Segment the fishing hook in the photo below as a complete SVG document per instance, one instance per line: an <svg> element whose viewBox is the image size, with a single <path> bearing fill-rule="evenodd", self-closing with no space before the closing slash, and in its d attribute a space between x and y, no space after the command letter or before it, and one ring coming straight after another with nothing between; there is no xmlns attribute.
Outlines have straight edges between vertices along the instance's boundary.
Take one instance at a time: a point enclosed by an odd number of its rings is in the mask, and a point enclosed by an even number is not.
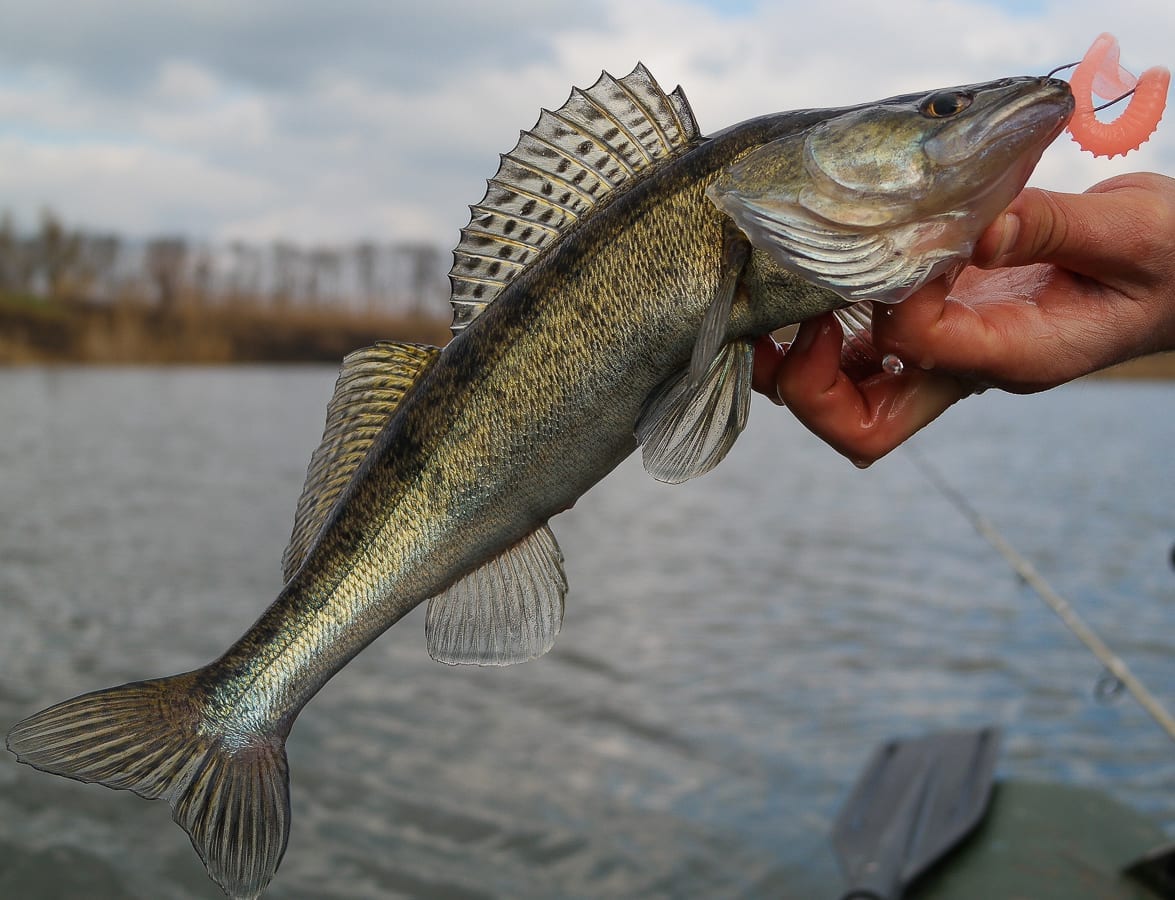
<svg viewBox="0 0 1175 900"><path fill-rule="evenodd" d="M1136 88L1132 88L1115 99L1114 99L1093 108L1094 112L1100 111L1125 99L1135 93Z"/></svg>
<svg viewBox="0 0 1175 900"><path fill-rule="evenodd" d="M1094 112L1100 111L1121 101L1132 95L1136 89L1131 87L1131 89L1114 99L1093 108ZM1063 70L1073 68L1079 65L1081 60L1075 62L1061 65L1048 72L1045 78L1051 78Z"/></svg>

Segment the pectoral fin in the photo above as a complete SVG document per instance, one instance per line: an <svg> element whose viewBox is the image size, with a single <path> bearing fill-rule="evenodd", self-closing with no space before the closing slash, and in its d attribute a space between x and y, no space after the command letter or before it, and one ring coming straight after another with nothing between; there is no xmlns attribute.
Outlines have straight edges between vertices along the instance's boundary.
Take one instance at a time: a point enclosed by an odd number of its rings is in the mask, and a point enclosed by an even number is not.
<svg viewBox="0 0 1175 900"><path fill-rule="evenodd" d="M706 473L723 459L745 426L749 410L753 364L753 345L747 341L739 340L726 345L711 363L699 385L692 384L689 370L685 369L665 382L647 399L634 431L640 444L645 468L656 480L677 484Z"/></svg>
<svg viewBox="0 0 1175 900"><path fill-rule="evenodd" d="M695 388L701 384L724 342L739 279L751 254L751 244L733 222L728 221L725 226L722 265L719 285L714 298L707 310L692 354L689 372L689 383Z"/></svg>
<svg viewBox="0 0 1175 900"><path fill-rule="evenodd" d="M472 664L486 666L506 666L536 658L550 650L561 627L567 583L562 566L562 554L548 526L544 525L499 556L487 562L429 601L426 619L426 640L430 657L446 664Z"/></svg>

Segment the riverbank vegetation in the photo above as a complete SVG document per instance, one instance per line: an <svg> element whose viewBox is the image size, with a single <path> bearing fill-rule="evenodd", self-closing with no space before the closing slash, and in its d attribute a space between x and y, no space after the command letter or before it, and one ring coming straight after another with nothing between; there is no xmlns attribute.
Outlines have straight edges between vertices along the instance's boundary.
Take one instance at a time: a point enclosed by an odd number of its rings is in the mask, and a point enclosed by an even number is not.
<svg viewBox="0 0 1175 900"><path fill-rule="evenodd" d="M33 231L20 234L9 215L0 215L0 365L43 363L141 364L268 362L338 362L347 352L383 339L442 344L448 339L449 310L441 254L432 245L361 242L345 247L301 247L284 241L265 245L233 242L221 245L193 243L174 236L135 241L111 234L70 228L48 211ZM1175 379L1175 353L1142 358L1101 373L1105 377Z"/></svg>
<svg viewBox="0 0 1175 900"><path fill-rule="evenodd" d="M221 245L192 243L176 236L133 241L115 235L70 228L47 212L36 230L20 234L9 215L0 217L0 363L196 363L338 361L346 352L382 338L443 344L447 337L448 310L440 254L430 245L357 243L346 247L301 247L287 242L259 245L237 242Z"/></svg>

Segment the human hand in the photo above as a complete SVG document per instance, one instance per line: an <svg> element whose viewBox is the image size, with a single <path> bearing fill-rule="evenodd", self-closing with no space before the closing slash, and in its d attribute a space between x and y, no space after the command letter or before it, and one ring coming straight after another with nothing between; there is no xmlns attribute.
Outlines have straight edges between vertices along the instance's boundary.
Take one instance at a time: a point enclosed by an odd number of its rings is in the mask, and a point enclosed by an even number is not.
<svg viewBox="0 0 1175 900"><path fill-rule="evenodd" d="M842 332L831 314L803 323L787 355L768 337L756 344L754 387L787 405L811 430L858 465L868 465L893 449L964 396L989 385L1018 393L1041 391L1132 357L1175 348L1175 179L1153 174L1131 174L1110 179L1077 196L1026 189L982 236L969 265L950 288L939 279L897 305L874 304L873 340L881 354L893 353L905 363L902 373L875 372L860 377L841 367Z"/></svg>

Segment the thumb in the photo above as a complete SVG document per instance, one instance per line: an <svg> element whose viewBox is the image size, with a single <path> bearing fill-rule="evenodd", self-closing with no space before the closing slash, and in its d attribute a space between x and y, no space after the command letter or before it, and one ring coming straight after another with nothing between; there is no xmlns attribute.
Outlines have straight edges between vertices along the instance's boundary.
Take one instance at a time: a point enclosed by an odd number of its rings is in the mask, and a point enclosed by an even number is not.
<svg viewBox="0 0 1175 900"><path fill-rule="evenodd" d="M1081 274L1096 276L1122 268L1124 258L1131 258L1124 247L1146 231L1147 224L1112 191L1077 194L1067 194L1030 188L1024 190L984 233L977 244L972 263L981 268L1017 267L1040 263L1050 263Z"/></svg>

